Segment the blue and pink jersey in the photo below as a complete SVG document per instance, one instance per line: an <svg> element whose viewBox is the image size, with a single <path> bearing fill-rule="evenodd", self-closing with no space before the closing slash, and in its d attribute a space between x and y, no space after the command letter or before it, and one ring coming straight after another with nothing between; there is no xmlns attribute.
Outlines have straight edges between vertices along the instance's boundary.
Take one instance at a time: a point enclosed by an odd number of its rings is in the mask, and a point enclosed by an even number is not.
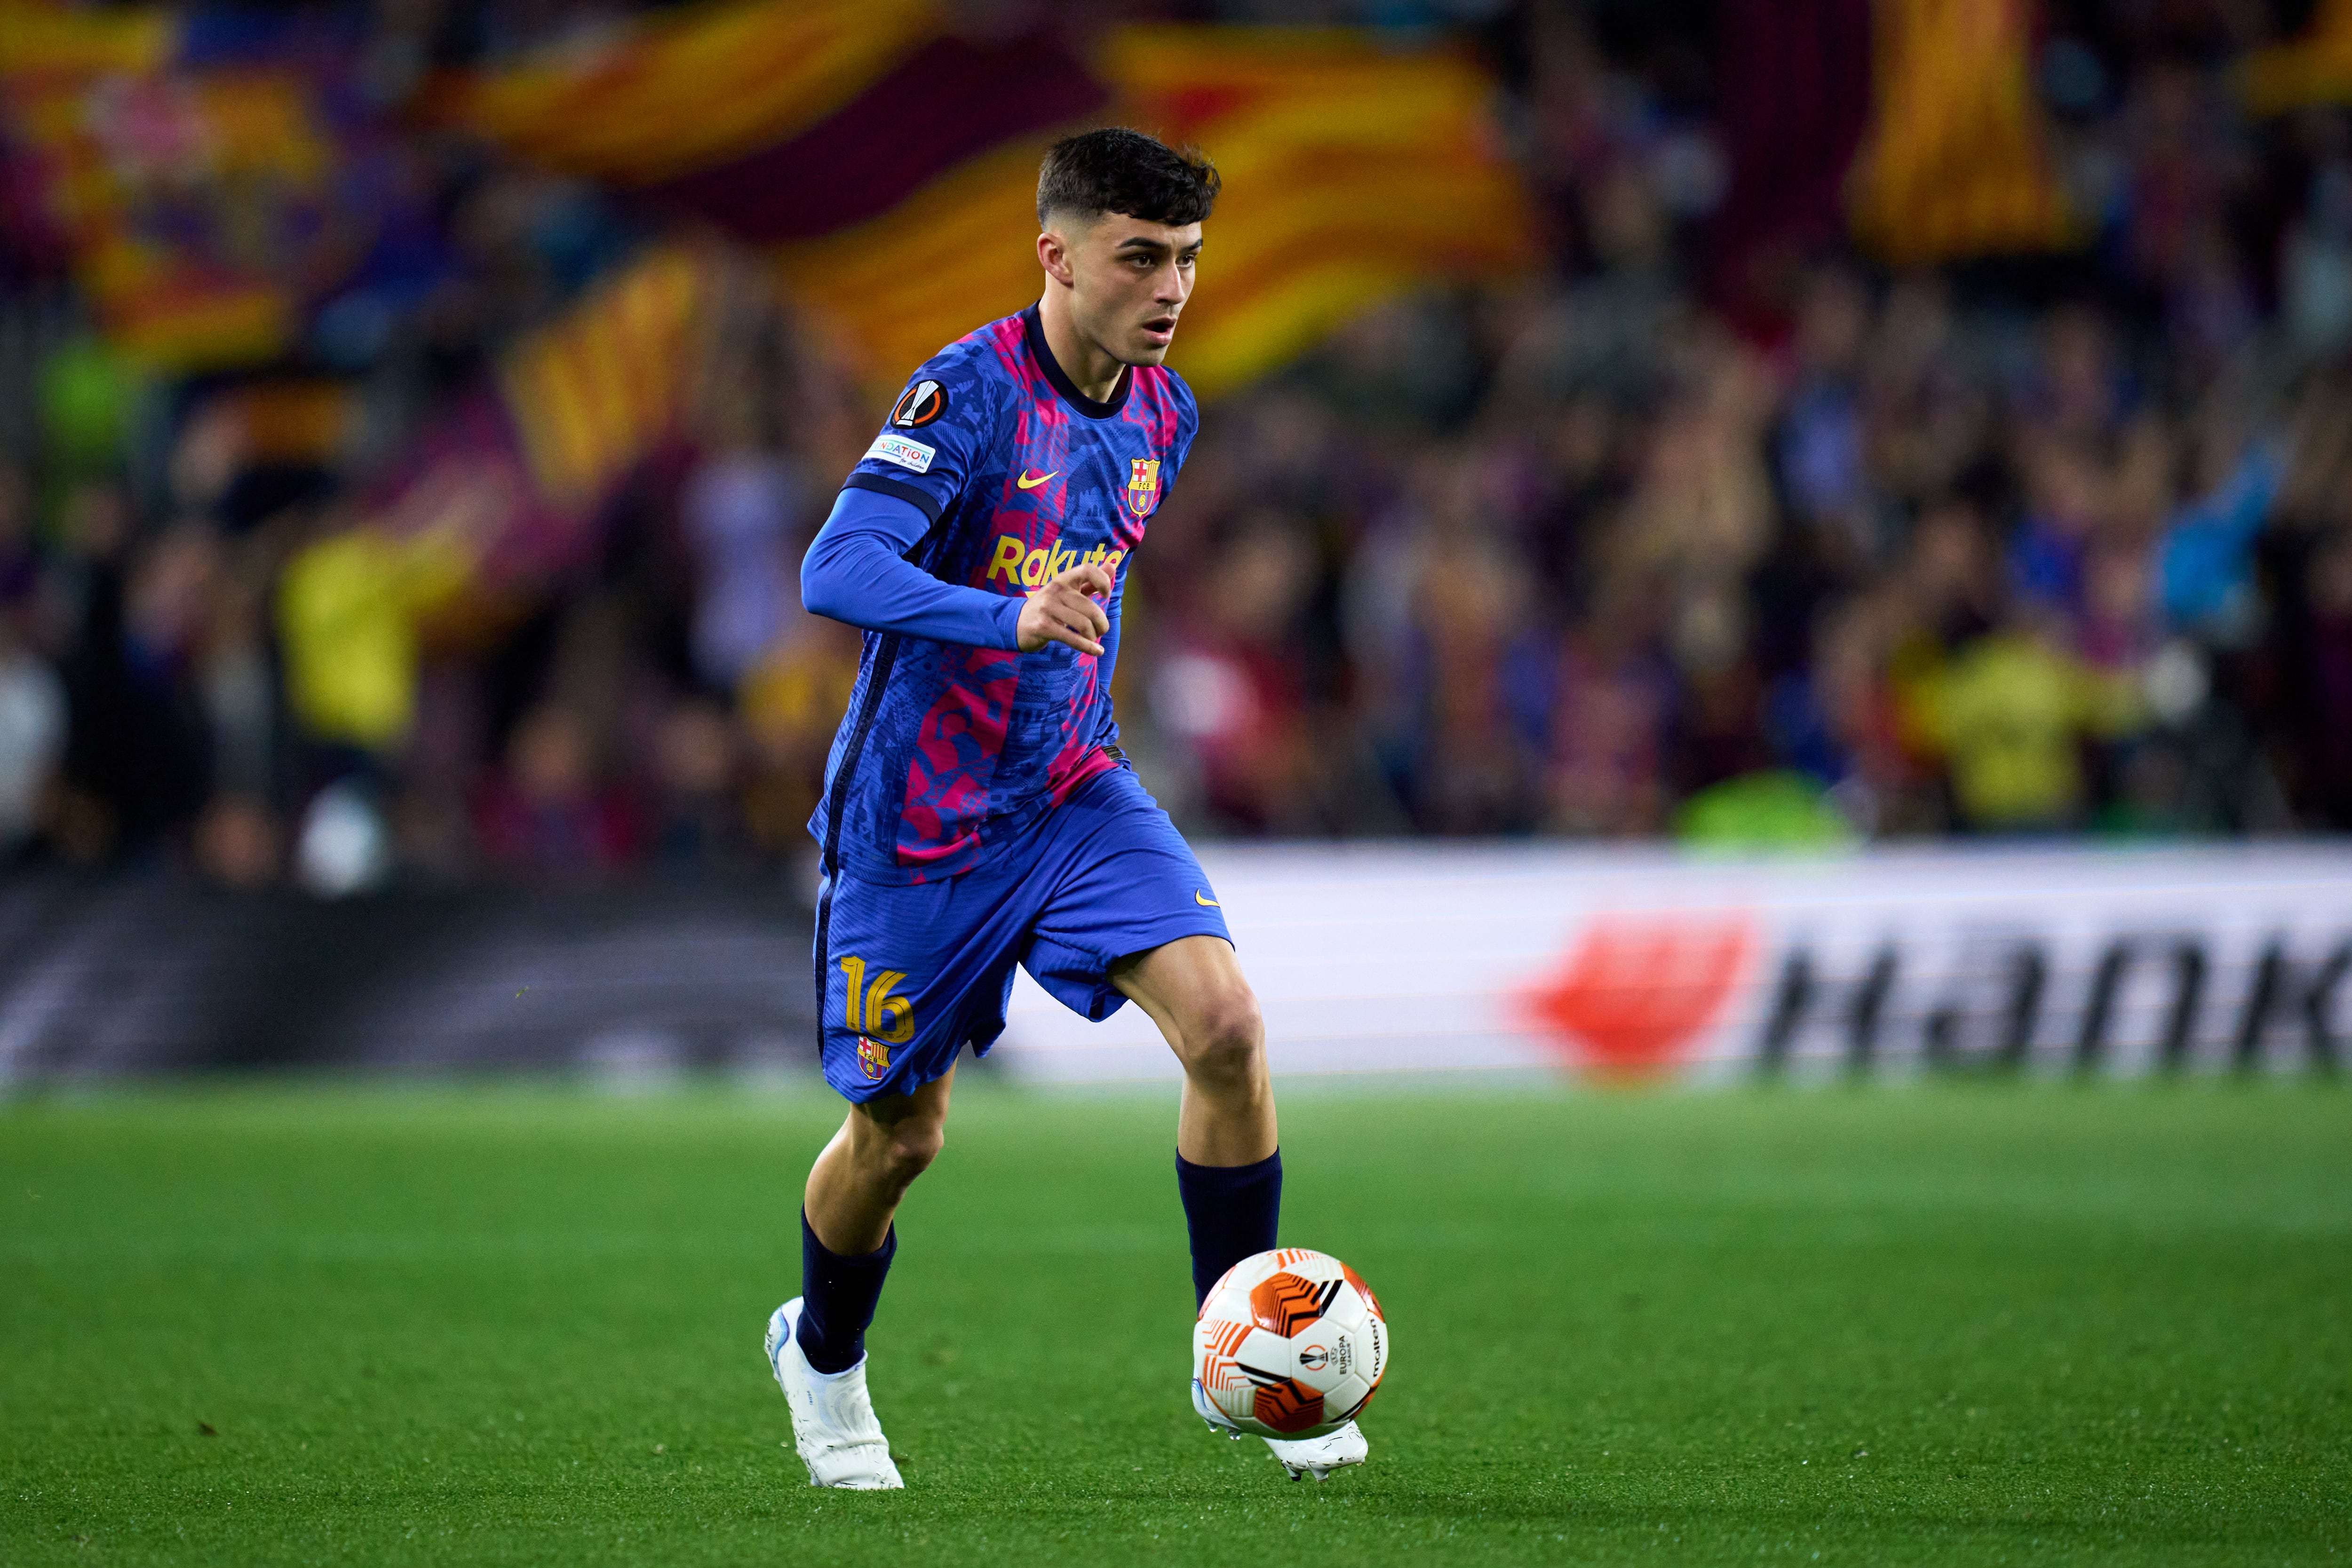
<svg viewBox="0 0 2352 1568"><path fill-rule="evenodd" d="M941 581L1016 600L1082 559L1103 563L1115 583L1099 658L1055 643L1034 652L939 642L900 632L866 632L857 680L827 763L825 791L809 826L832 863L866 880L908 883L950 876L982 862L1002 842L1090 779L1119 764L1110 693L1128 562L1195 437L1199 417L1190 389L1165 368L1129 367L1108 402L1085 398L1053 360L1034 306L952 343L915 373L873 445L845 484L911 502L931 523L908 559Z"/></svg>

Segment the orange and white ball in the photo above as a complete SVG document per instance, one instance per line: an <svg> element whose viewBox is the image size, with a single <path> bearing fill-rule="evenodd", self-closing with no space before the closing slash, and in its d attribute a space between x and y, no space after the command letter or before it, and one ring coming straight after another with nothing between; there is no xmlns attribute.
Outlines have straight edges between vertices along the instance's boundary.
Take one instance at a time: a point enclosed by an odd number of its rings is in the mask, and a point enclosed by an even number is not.
<svg viewBox="0 0 2352 1568"><path fill-rule="evenodd" d="M1201 1309L1194 1334L1193 1377L1208 1400L1239 1428L1264 1437L1294 1439L1321 1436L1356 1417L1376 1392L1388 1360L1388 1331L1375 1295L1352 1269L1327 1254L1302 1249L1279 1249L1244 1259L1213 1285Z"/></svg>

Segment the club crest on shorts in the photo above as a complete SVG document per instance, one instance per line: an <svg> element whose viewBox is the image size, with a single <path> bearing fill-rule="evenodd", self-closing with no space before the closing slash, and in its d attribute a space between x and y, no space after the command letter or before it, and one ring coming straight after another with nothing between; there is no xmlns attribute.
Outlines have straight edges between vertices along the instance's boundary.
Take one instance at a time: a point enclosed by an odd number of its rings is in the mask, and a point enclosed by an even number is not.
<svg viewBox="0 0 2352 1568"><path fill-rule="evenodd" d="M887 1047L880 1041L862 1036L858 1040L858 1060L861 1069L869 1081L879 1082L886 1076L891 1064Z"/></svg>
<svg viewBox="0 0 2352 1568"><path fill-rule="evenodd" d="M1148 517L1159 499L1160 461L1154 459L1131 459L1127 496L1129 507L1139 518Z"/></svg>

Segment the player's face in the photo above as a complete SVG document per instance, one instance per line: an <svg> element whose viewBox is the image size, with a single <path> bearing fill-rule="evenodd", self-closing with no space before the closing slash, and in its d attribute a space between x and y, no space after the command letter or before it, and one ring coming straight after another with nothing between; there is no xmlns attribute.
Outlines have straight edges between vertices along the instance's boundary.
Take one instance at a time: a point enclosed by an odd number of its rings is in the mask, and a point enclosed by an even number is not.
<svg viewBox="0 0 2352 1568"><path fill-rule="evenodd" d="M1119 363L1155 366L1163 361L1193 285L1195 262L1203 243L1201 223L1174 226L1108 213L1069 238L1073 320L1082 333Z"/></svg>

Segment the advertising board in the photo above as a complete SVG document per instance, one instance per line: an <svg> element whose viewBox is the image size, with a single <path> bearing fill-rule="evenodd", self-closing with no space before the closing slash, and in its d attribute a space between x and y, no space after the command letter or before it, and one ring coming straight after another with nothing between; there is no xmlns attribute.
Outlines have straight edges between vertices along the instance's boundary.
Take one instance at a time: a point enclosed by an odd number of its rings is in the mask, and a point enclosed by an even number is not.
<svg viewBox="0 0 2352 1568"><path fill-rule="evenodd" d="M1660 850L1518 843L1470 846L1208 847L1202 857L1261 1003L1276 1073L1565 1071L1590 1077L1791 1075L1994 1069L2042 1073L2305 1069L2335 1061L2352 950L2352 849L2328 842L2164 850L2011 846L1875 850L1832 861L1721 861ZM1034 1082L1085 1082L1176 1077L1175 1061L1139 1009L1089 1025L1021 977L999 1059L1011 1074Z"/></svg>

